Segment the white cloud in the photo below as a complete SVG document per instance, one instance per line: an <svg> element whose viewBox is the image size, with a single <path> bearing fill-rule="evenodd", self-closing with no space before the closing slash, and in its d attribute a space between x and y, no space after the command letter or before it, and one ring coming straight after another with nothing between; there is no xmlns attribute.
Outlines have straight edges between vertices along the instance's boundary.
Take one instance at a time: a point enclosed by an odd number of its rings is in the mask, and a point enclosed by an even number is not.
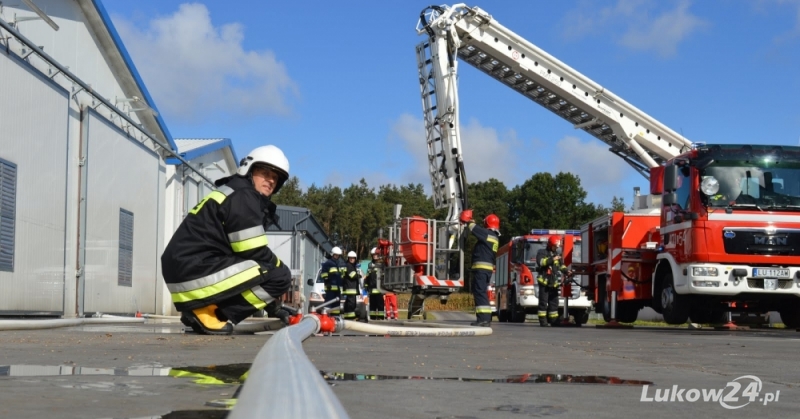
<svg viewBox="0 0 800 419"><path fill-rule="evenodd" d="M561 157L555 161L553 173L568 172L575 174L580 178L581 185L589 194L589 200L606 205L614 195L627 197L627 192L623 193L624 184L633 170L627 170L628 166L620 157L608 151L608 146L594 139L583 142L578 137L568 136L563 138L556 143L556 155Z"/></svg>
<svg viewBox="0 0 800 419"><path fill-rule="evenodd" d="M483 126L477 119L472 119L466 124L462 124L460 132L465 169L469 183L484 181L494 178L504 182L507 186L511 186L519 182L522 173L518 165L522 162L521 155L522 142L518 140L515 131L510 131L504 135L499 135L496 129ZM430 182L428 171L428 153L425 141L426 135L422 120L408 114L402 114L394 123L392 127L392 134L400 139L405 149L412 157L415 163L410 170L409 175L410 181L415 183L420 182L427 186Z"/></svg>
<svg viewBox="0 0 800 419"><path fill-rule="evenodd" d="M635 50L654 50L663 57L669 57L675 55L678 44L684 40L694 31L706 25L704 21L689 12L689 2L685 0L679 3L677 8L666 12L656 17L651 21L630 28L620 39L621 44Z"/></svg>
<svg viewBox="0 0 800 419"><path fill-rule="evenodd" d="M689 0L678 0L674 9L663 11L652 10L665 3L642 0L618 0L614 5L597 9L598 2L584 2L564 18L564 33L567 38L575 40L589 36L595 36L599 33L610 32L620 45L636 50L653 51L663 57L669 57L675 55L678 45L699 29L707 26L707 22L692 14L689 9L691 4Z"/></svg>
<svg viewBox="0 0 800 419"><path fill-rule="evenodd" d="M116 15L114 22L159 109L170 117L194 122L215 113L242 116L273 114L284 115L292 113L291 101L299 97L297 85L290 77L283 63L278 60L273 52L247 50L243 47L244 29L240 23L230 23L215 27L205 4L181 4L174 14L153 19L144 28Z"/></svg>

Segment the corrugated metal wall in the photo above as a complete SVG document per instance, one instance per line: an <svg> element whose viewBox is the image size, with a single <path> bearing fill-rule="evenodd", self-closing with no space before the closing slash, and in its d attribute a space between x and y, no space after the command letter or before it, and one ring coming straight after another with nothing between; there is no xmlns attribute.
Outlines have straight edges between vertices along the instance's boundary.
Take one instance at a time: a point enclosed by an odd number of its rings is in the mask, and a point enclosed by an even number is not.
<svg viewBox="0 0 800 419"><path fill-rule="evenodd" d="M68 93L25 64L8 56L3 50L0 54L0 158L17 165L17 172L13 272L0 272L0 314L19 312L62 313L65 275L65 226L67 167Z"/></svg>
<svg viewBox="0 0 800 419"><path fill-rule="evenodd" d="M135 311L154 312L156 289L159 279L157 271L159 223L158 218L160 187L160 160L157 154L148 148L131 139L122 131L94 113L89 113L88 118L88 136L86 216L86 246L84 302L84 312L130 313ZM120 219L121 209L133 214L133 248L131 285L120 281L119 263L120 247Z"/></svg>

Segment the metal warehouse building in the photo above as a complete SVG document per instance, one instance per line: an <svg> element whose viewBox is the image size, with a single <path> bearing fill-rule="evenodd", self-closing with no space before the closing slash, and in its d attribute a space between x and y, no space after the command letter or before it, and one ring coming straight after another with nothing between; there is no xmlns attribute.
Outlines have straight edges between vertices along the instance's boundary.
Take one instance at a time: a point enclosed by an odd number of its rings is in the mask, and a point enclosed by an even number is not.
<svg viewBox="0 0 800 419"><path fill-rule="evenodd" d="M38 314L71 316L96 312L115 313L160 312L166 298L160 274L160 253L164 246L166 159L177 148L101 3L97 0L35 0L36 5L47 14L28 8L23 1L0 6L0 111L0 314Z"/></svg>
<svg viewBox="0 0 800 419"><path fill-rule="evenodd" d="M99 0L34 0L37 7L0 2L0 116L0 315L80 316L97 312L171 314L174 309L161 276L160 256L170 237L191 208L212 190L214 180L234 173L238 160L229 139L173 139ZM319 225L304 208L280 207L281 226L269 230L270 247L289 265L298 281L295 298L303 294L303 279L313 277L330 243Z"/></svg>

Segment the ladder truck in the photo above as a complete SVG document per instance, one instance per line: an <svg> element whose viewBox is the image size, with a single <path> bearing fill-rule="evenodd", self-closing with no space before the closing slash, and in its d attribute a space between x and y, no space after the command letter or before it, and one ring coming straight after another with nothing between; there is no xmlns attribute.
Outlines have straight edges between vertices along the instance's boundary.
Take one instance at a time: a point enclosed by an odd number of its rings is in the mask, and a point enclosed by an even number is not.
<svg viewBox="0 0 800 419"><path fill-rule="evenodd" d="M650 196L636 196L636 210L610 213L582 226L581 263L573 267L580 270L582 285L591 293L595 307L610 320L634 321L639 309L648 305L664 316L666 323L710 322L731 311L778 311L787 327L800 327L800 148L788 146L694 143L497 22L485 10L460 4L451 6L430 6L421 12L416 32L428 38L417 46L420 68L429 64L433 69L420 72L420 85L441 79L447 96L439 95L439 121L447 120L453 136L458 137L457 64L463 61L540 105L609 146L609 150L650 181Z"/></svg>

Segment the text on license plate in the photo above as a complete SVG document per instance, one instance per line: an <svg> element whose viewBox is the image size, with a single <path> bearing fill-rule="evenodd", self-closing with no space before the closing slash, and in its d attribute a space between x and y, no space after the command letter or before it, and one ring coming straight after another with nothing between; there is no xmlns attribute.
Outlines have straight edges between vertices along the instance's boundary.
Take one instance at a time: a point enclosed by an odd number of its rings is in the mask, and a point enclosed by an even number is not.
<svg viewBox="0 0 800 419"><path fill-rule="evenodd" d="M789 269L764 268L753 268L753 277L772 278L789 278Z"/></svg>

